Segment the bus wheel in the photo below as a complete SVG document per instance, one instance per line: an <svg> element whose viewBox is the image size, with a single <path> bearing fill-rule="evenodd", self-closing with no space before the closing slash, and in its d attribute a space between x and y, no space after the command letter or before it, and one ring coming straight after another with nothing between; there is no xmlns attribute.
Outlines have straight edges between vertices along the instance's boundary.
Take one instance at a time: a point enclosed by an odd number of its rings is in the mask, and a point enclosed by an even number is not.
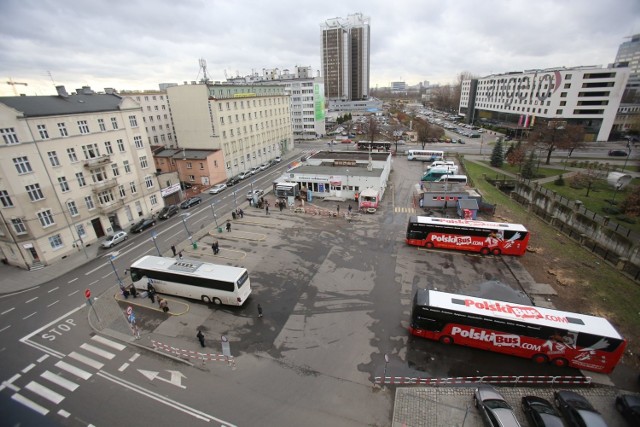
<svg viewBox="0 0 640 427"><path fill-rule="evenodd" d="M425 245L426 248L431 249L435 246L434 245L432 242L427 242Z"/></svg>
<svg viewBox="0 0 640 427"><path fill-rule="evenodd" d="M567 359L563 358L557 358L552 361L552 362L555 366L560 367L565 367L569 364L568 363Z"/></svg>
<svg viewBox="0 0 640 427"><path fill-rule="evenodd" d="M481 254L484 255L489 255L490 253L490 249L486 247L483 247L480 251Z"/></svg>
<svg viewBox="0 0 640 427"><path fill-rule="evenodd" d="M216 305L221 305L222 303L220 299L218 298L213 298L212 302Z"/></svg>
<svg viewBox="0 0 640 427"><path fill-rule="evenodd" d="M499 255L501 254L501 250L499 248L495 248L490 252L494 255Z"/></svg>
<svg viewBox="0 0 640 427"><path fill-rule="evenodd" d="M203 296L202 294L201 299L202 302L207 304L211 302L208 296L204 295Z"/></svg>
<svg viewBox="0 0 640 427"><path fill-rule="evenodd" d="M447 345L453 344L453 338L450 336L442 336L439 340L440 343Z"/></svg>
<svg viewBox="0 0 640 427"><path fill-rule="evenodd" d="M548 362L548 358L546 355L542 354L535 354L532 358L533 362L537 364L543 364Z"/></svg>

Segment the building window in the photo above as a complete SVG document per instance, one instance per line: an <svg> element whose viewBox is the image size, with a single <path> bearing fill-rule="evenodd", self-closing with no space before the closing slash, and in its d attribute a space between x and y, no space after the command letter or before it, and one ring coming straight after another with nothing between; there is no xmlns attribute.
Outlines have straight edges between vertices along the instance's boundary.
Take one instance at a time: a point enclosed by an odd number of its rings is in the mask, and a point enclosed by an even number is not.
<svg viewBox="0 0 640 427"><path fill-rule="evenodd" d="M112 145L110 141L105 141L105 147L107 154L111 155L112 154L114 153Z"/></svg>
<svg viewBox="0 0 640 427"><path fill-rule="evenodd" d="M144 148L143 143L142 137L140 136L134 136L134 142L135 146L137 149L141 149Z"/></svg>
<svg viewBox="0 0 640 427"><path fill-rule="evenodd" d="M126 174L131 173L131 168L128 160L124 160L123 163L124 169Z"/></svg>
<svg viewBox="0 0 640 427"><path fill-rule="evenodd" d="M63 246L60 234L56 234L48 239L52 249L57 249Z"/></svg>
<svg viewBox="0 0 640 427"><path fill-rule="evenodd" d="M200 162L199 166L200 164L200 170L204 170L204 163Z"/></svg>
<svg viewBox="0 0 640 427"><path fill-rule="evenodd" d="M153 180L151 176L148 175L144 178L147 189L153 188Z"/></svg>
<svg viewBox="0 0 640 427"><path fill-rule="evenodd" d="M122 139L118 139L117 142L118 148L121 153L126 151L124 143Z"/></svg>
<svg viewBox="0 0 640 427"><path fill-rule="evenodd" d="M40 184L32 184L25 187L25 188L29 196L31 201L33 202L44 199L44 196L40 188Z"/></svg>
<svg viewBox="0 0 640 427"><path fill-rule="evenodd" d="M85 236L86 236L86 232L83 225L82 224L78 224L77 226L76 224L76 230L79 237L81 238Z"/></svg>
<svg viewBox="0 0 640 427"><path fill-rule="evenodd" d="M103 132L106 131L106 127L104 121L104 119L100 118L97 120L99 125L99 130Z"/></svg>
<svg viewBox="0 0 640 427"><path fill-rule="evenodd" d="M25 156L24 156L22 157L13 158L13 160L14 164L19 175L20 174L24 174L33 172L27 157Z"/></svg>
<svg viewBox="0 0 640 427"><path fill-rule="evenodd" d="M86 205L88 210L92 210L95 209L95 206L91 195L84 197L85 203Z"/></svg>
<svg viewBox="0 0 640 427"><path fill-rule="evenodd" d="M9 194L6 190L0 190L0 201L5 208L8 207L12 207L14 206Z"/></svg>
<svg viewBox="0 0 640 427"><path fill-rule="evenodd" d="M56 224L55 223L51 210L44 210L46 211L39 212L38 211L37 216L43 228L44 227L48 227L54 224Z"/></svg>
<svg viewBox="0 0 640 427"><path fill-rule="evenodd" d="M129 115L130 126L136 128L134 127L138 127L137 120L135 115L131 115L130 117Z"/></svg>
<svg viewBox="0 0 640 427"><path fill-rule="evenodd" d="M112 128L115 130L119 129L118 128L117 118L116 117L112 117L111 120Z"/></svg>
<svg viewBox="0 0 640 427"><path fill-rule="evenodd" d="M556 112L557 115L561 115L563 112L563 110L561 109L557 109Z"/></svg>
<svg viewBox="0 0 640 427"><path fill-rule="evenodd" d="M23 222L22 219L12 219L11 222L14 229L15 233L19 235L28 233L26 227Z"/></svg>
<svg viewBox="0 0 640 427"><path fill-rule="evenodd" d="M89 129L88 124L86 120L81 120L77 122L79 128L79 132L82 134L87 134L89 133Z"/></svg>
<svg viewBox="0 0 640 427"><path fill-rule="evenodd" d="M187 162L186 164L186 168L188 169L192 169L192 164L191 162Z"/></svg>
<svg viewBox="0 0 640 427"><path fill-rule="evenodd" d="M157 197L156 195L151 195L150 198L150 202L152 206L156 206L158 204Z"/></svg>
<svg viewBox="0 0 640 427"><path fill-rule="evenodd" d="M70 161L73 163L78 161L77 155L75 149L76 148L69 148L66 150ZM55 152L51 152L54 154L55 156Z"/></svg>
<svg viewBox="0 0 640 427"><path fill-rule="evenodd" d="M0 129L0 133L2 136L5 143L5 144L9 145L14 144L18 144L19 142L17 135L14 128L2 128L4 129Z"/></svg>
<svg viewBox="0 0 640 427"><path fill-rule="evenodd" d="M110 190L108 190L98 193L99 204L106 205L114 201L114 197Z"/></svg>
<svg viewBox="0 0 640 427"><path fill-rule="evenodd" d="M567 96L567 92L561 92L560 97L565 98Z"/></svg>
<svg viewBox="0 0 640 427"><path fill-rule="evenodd" d="M125 186L123 185L119 185L119 194L121 198L125 198L126 196Z"/></svg>
<svg viewBox="0 0 640 427"><path fill-rule="evenodd" d="M191 182L195 182L195 176L193 175L188 175L188 180Z"/></svg>
<svg viewBox="0 0 640 427"><path fill-rule="evenodd" d="M570 80L572 76L572 74L568 74L565 76L565 80Z"/></svg>
<svg viewBox="0 0 640 427"><path fill-rule="evenodd" d="M571 83L565 83L564 85L564 89L570 89L571 87Z"/></svg>
<svg viewBox="0 0 640 427"><path fill-rule="evenodd" d="M61 190L63 193L66 192L70 191L69 185L66 179L66 177L58 177L57 179L60 185Z"/></svg>
<svg viewBox="0 0 640 427"><path fill-rule="evenodd" d="M116 177L120 175L119 172L118 164L117 163L113 163L112 166L112 173L114 177Z"/></svg>
<svg viewBox="0 0 640 427"><path fill-rule="evenodd" d="M61 137L67 137L68 135L68 134L65 123L63 122L57 124L59 131Z"/></svg>
<svg viewBox="0 0 640 427"><path fill-rule="evenodd" d="M562 106L566 106L566 101L560 101L559 105Z"/></svg>
<svg viewBox="0 0 640 427"><path fill-rule="evenodd" d="M147 158L146 156L143 156L139 157L140 166L142 169L146 169L148 166Z"/></svg>
<svg viewBox="0 0 640 427"><path fill-rule="evenodd" d="M91 144L83 146L82 147L83 152L86 160L96 158L100 156L99 150L97 144Z"/></svg>
<svg viewBox="0 0 640 427"><path fill-rule="evenodd" d="M74 201L70 201L68 202L67 203L67 207L71 216L73 217L79 215L79 212L77 207Z"/></svg>
<svg viewBox="0 0 640 427"><path fill-rule="evenodd" d="M135 183L136 182L131 182L130 185L130 189L132 194L136 194L137 193L137 189Z"/></svg>
<svg viewBox="0 0 640 427"><path fill-rule="evenodd" d="M83 172L77 172L75 175L78 183L80 188L86 186L86 182L84 177Z"/></svg>
<svg viewBox="0 0 640 427"><path fill-rule="evenodd" d="M37 125L37 128L41 139L49 139L48 130L47 132L46 125L42 124L43 125Z"/></svg>

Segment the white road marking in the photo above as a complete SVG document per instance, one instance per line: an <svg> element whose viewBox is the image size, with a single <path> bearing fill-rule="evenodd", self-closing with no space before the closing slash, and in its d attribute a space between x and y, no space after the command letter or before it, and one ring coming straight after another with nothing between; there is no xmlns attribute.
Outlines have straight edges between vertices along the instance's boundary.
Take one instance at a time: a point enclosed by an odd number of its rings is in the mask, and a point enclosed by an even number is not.
<svg viewBox="0 0 640 427"><path fill-rule="evenodd" d="M67 295L70 296L71 296L79 292L79 290L77 290L73 292L69 294Z"/></svg>
<svg viewBox="0 0 640 427"><path fill-rule="evenodd" d="M11 325L9 325L5 327L1 329L0 328L0 332L2 332L11 327Z"/></svg>
<svg viewBox="0 0 640 427"><path fill-rule="evenodd" d="M0 314L1 315L7 314L8 313L14 310L15 308L16 307L12 308L11 308L1 313Z"/></svg>
<svg viewBox="0 0 640 427"><path fill-rule="evenodd" d="M87 286L91 286L92 285L98 283L98 280L96 280L94 281L89 283Z"/></svg>
<svg viewBox="0 0 640 427"><path fill-rule="evenodd" d="M115 349L119 351L121 351L126 348L126 346L108 339L103 337L103 336L98 335L94 335L91 339L102 344Z"/></svg>
<svg viewBox="0 0 640 427"><path fill-rule="evenodd" d="M35 364L31 363L33 364L31 364L27 366L21 371L23 374L28 372L35 367Z"/></svg>
<svg viewBox="0 0 640 427"><path fill-rule="evenodd" d="M86 343L84 343L79 347L81 348L96 355L97 355L109 360L113 359L115 356L115 354L106 351L99 348Z"/></svg>
<svg viewBox="0 0 640 427"><path fill-rule="evenodd" d="M113 270L112 272L110 272L107 274L102 276L101 278L104 279L108 277L113 274Z"/></svg>
<svg viewBox="0 0 640 427"><path fill-rule="evenodd" d="M38 299L38 297L34 297L34 298L28 300L24 303L29 303Z"/></svg>
<svg viewBox="0 0 640 427"><path fill-rule="evenodd" d="M68 358L69 357L96 369L99 370L105 365L88 357L81 354L74 352L72 352L68 354Z"/></svg>
<svg viewBox="0 0 640 427"><path fill-rule="evenodd" d="M60 376L47 370L41 374L41 377L61 387L73 392L79 385Z"/></svg>
<svg viewBox="0 0 640 427"><path fill-rule="evenodd" d="M57 413L59 415L64 418L68 418L71 414L68 412L64 410L60 409Z"/></svg>
<svg viewBox="0 0 640 427"><path fill-rule="evenodd" d="M117 370L120 372L122 372L127 369L130 365L129 363L125 363Z"/></svg>
<svg viewBox="0 0 640 427"><path fill-rule="evenodd" d="M39 405L27 398L21 395L16 393L17 394L12 395L12 399L37 412L41 414L42 415L46 415L50 411L40 405Z"/></svg>
<svg viewBox="0 0 640 427"><path fill-rule="evenodd" d="M50 356L46 354L37 359L37 362L40 363L45 360Z"/></svg>
<svg viewBox="0 0 640 427"><path fill-rule="evenodd" d="M25 317L23 317L23 320L25 320L35 315L36 313L37 315L37 312L33 312L33 313Z"/></svg>
<svg viewBox="0 0 640 427"><path fill-rule="evenodd" d="M134 354L129 360L129 362L133 362L141 355L138 353Z"/></svg>
<svg viewBox="0 0 640 427"><path fill-rule="evenodd" d="M55 291L59 289L59 287L54 287L56 288L53 288L49 290L48 289L48 293L54 292Z"/></svg>
<svg viewBox="0 0 640 427"><path fill-rule="evenodd" d="M55 366L68 372L76 376L85 380L89 379L92 375L92 374L74 366L67 363L63 361L60 361L55 364Z"/></svg>
<svg viewBox="0 0 640 427"><path fill-rule="evenodd" d="M59 404L66 397L36 382L31 381L25 388L54 403Z"/></svg>
<svg viewBox="0 0 640 427"><path fill-rule="evenodd" d="M74 278L67 282L69 284L74 282L78 280L78 278Z"/></svg>
<svg viewBox="0 0 640 427"><path fill-rule="evenodd" d="M21 377L21 375L20 374L16 374L8 380L7 381L3 381L0 385L0 391L1 391L5 388L9 388L17 393L20 389L12 383Z"/></svg>
<svg viewBox="0 0 640 427"><path fill-rule="evenodd" d="M47 308L48 308L58 303L60 301L58 300L57 300L52 303L48 305L47 304Z"/></svg>

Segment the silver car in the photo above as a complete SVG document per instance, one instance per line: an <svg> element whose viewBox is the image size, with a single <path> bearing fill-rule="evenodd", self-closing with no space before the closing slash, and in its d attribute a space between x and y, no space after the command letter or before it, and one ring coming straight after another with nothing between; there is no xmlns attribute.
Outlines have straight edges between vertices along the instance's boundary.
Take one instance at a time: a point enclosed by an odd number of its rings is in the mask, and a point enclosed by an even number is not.
<svg viewBox="0 0 640 427"><path fill-rule="evenodd" d="M474 391L474 403L481 415L486 426L493 427L522 427L517 419L511 406L507 403L502 395L492 386L482 384Z"/></svg>
<svg viewBox="0 0 640 427"><path fill-rule="evenodd" d="M119 243L123 241L127 240L128 236L126 232L124 231L120 231L113 234L107 236L105 240L103 241L102 246L104 248L110 248Z"/></svg>

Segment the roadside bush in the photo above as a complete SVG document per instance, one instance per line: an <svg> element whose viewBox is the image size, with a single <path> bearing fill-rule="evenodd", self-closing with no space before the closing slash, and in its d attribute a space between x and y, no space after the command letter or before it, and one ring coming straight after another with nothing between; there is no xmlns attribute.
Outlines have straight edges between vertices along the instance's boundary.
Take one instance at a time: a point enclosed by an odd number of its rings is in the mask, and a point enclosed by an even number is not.
<svg viewBox="0 0 640 427"><path fill-rule="evenodd" d="M621 210L618 208L614 206L604 206L602 209L603 212L609 215L613 215L613 216L621 214Z"/></svg>
<svg viewBox="0 0 640 427"><path fill-rule="evenodd" d="M564 186L565 184L565 182L562 174L560 174L556 180L554 182L555 185L558 186Z"/></svg>

